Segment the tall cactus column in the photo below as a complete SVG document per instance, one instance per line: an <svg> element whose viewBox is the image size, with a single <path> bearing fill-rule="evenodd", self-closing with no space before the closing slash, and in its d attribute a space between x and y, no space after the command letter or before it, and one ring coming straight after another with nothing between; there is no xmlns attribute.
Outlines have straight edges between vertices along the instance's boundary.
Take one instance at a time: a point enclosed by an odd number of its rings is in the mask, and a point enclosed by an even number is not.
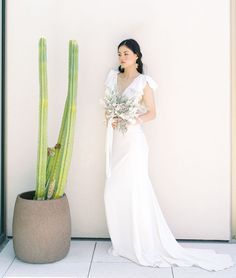
<svg viewBox="0 0 236 278"><path fill-rule="evenodd" d="M38 148L37 172L36 179L36 187L35 198L39 200L44 199L45 187L46 178L47 156L47 124L48 102L48 96L47 73L47 57L46 40L42 37L39 42L39 75L40 93L39 116L39 125Z"/></svg>
<svg viewBox="0 0 236 278"><path fill-rule="evenodd" d="M68 95L64 110L65 110L66 117L63 117L61 131L59 137L58 143L60 144L60 151L58 155L58 161L56 169L55 168L56 173L56 177L57 185L56 190L54 193L53 198L58 198L63 195L66 183L71 160L73 146L75 126L76 112L77 87L78 79L78 46L76 41L71 40L69 43L69 64L68 87Z"/></svg>

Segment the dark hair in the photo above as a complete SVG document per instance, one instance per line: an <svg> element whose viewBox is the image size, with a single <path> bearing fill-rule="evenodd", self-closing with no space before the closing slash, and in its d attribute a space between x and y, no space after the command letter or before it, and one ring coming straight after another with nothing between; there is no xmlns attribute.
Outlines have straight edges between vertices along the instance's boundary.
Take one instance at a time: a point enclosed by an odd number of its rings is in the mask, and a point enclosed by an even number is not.
<svg viewBox="0 0 236 278"><path fill-rule="evenodd" d="M142 56L142 55L139 44L138 44L136 40L132 39L125 39L127 40L123 40L118 46L118 51L120 47L120 46L125 45L127 47L136 54L137 54L138 58L137 57L136 63L138 64L137 71L142 74L143 72L143 64L141 60ZM120 67L119 65L118 70L123 73L124 71L124 69Z"/></svg>

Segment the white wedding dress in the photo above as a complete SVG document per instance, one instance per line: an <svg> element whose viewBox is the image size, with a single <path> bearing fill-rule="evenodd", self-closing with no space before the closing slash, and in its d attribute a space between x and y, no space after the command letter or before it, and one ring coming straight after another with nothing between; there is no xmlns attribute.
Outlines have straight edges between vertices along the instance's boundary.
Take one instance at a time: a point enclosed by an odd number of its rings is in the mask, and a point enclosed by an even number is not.
<svg viewBox="0 0 236 278"><path fill-rule="evenodd" d="M183 248L175 239L166 222L160 207L149 176L148 169L148 157L149 149L143 129L141 124L129 125L128 131L124 134L111 126L111 121L108 122L106 137L106 180L104 194L104 198L106 218L112 246L107 253L117 256L122 256L140 265L155 267L185 266L197 266L210 271L216 271L231 267L234 263L230 255L226 254L218 254L212 249ZM158 86L156 82L148 75L141 74L126 88L122 95L124 94L129 97L136 96L139 102L143 94L143 89L147 82L154 92ZM108 74L105 81L106 93L116 88L118 70L112 68ZM143 113L146 109L143 105Z"/></svg>

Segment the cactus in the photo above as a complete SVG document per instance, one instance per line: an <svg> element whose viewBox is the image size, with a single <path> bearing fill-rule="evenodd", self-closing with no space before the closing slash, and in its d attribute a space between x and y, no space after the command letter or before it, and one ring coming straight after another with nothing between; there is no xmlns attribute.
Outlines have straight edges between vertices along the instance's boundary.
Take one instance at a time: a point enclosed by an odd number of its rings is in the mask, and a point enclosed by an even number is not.
<svg viewBox="0 0 236 278"><path fill-rule="evenodd" d="M39 69L40 91L39 117L39 129L38 154L37 169L36 192L35 194L37 199L44 199L44 191L46 179L47 154L47 122L48 102L48 98L47 75L47 55L46 42L44 38L41 38L39 42Z"/></svg>
<svg viewBox="0 0 236 278"><path fill-rule="evenodd" d="M72 156L73 142L75 125L76 111L77 85L78 77L78 46L76 41L70 39L69 44L69 58L68 89L61 126L58 138L57 143L53 148L45 148L46 138L46 123L39 129L39 138L43 138L42 140L44 144L39 144L39 149L38 154L44 154L43 159L38 155L38 165L40 161L43 166L40 168L41 172L37 171L37 180L43 175L44 178L41 184L37 183L37 187L35 197L37 199L52 199L60 198L64 193L66 183ZM46 61L44 64L44 71L40 71L40 80L46 80ZM47 94L47 86L42 87L42 92L46 87L46 90L40 94L40 104ZM46 119L47 109L41 109L40 112L42 119ZM41 39L45 44L45 39ZM39 48L40 53L43 51ZM43 67L40 64L40 69ZM40 172L41 176L38 176ZM40 58L40 63L42 62Z"/></svg>
<svg viewBox="0 0 236 278"><path fill-rule="evenodd" d="M51 188L54 184L54 190L56 190L54 181L56 180L57 169L60 169L59 158L60 149L62 140L62 137L65 131L65 127L67 115L68 105L68 94L65 106L61 125L60 131L57 142L58 142L55 147L55 153L52 165L52 168L49 174L48 189L51 185ZM47 195L47 192L46 193Z"/></svg>
<svg viewBox="0 0 236 278"><path fill-rule="evenodd" d="M73 41L70 41L69 52L69 65L68 88L68 98L66 104L65 110L67 113L65 118L66 122L63 130L63 134L61 138L61 150L58 156L58 167L55 169L56 173L57 187L55 192L53 196L54 198L58 198L63 195L64 189L66 182L70 165L72 153L74 133L75 120L76 116L76 100L78 69L78 49Z"/></svg>

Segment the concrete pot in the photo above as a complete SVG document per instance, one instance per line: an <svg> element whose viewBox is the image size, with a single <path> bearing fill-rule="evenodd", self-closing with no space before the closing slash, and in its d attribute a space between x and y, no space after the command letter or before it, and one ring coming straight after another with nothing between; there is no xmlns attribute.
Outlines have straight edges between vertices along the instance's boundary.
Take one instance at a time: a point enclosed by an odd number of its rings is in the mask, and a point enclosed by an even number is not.
<svg viewBox="0 0 236 278"><path fill-rule="evenodd" d="M14 210L12 230L13 234L13 246L16 257L22 261L29 263L49 263L61 260L66 256L70 249L71 235L71 219L69 205L65 192L61 198L48 200L32 200L36 191L28 191L18 195L16 199Z"/></svg>

